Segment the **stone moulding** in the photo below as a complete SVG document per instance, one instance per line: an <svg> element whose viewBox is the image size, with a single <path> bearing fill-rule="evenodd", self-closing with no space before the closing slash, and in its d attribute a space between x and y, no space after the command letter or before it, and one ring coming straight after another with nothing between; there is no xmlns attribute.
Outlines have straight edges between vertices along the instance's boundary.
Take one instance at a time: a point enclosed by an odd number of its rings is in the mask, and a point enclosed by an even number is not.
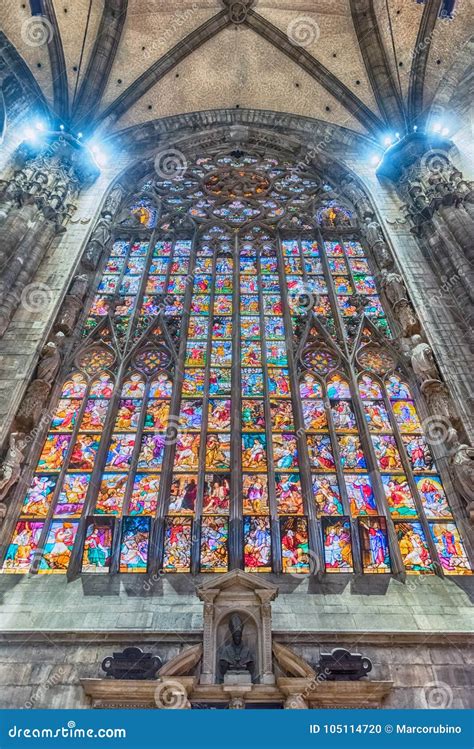
<svg viewBox="0 0 474 749"><path fill-rule="evenodd" d="M257 684L249 685L242 697L242 703L263 704L281 703L286 709L315 708L380 708L392 689L393 681L329 682L308 677L282 677L277 679L276 685ZM161 709L155 695L162 685L166 686L166 679L144 681L138 680L117 681L108 679L82 679L81 684L93 707L107 709L116 708L129 709L138 708ZM227 704L236 697L223 685L205 685L197 683L197 677L174 676L169 681L170 685L186 694L189 702L179 709L189 709L188 703L204 704Z"/></svg>

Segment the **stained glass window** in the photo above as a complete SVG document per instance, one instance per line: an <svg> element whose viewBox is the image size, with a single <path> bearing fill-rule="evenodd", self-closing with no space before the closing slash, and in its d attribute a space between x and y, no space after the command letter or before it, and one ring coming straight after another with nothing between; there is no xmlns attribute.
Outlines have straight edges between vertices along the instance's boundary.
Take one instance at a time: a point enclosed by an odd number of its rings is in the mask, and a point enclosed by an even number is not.
<svg viewBox="0 0 474 749"><path fill-rule="evenodd" d="M432 449L424 435L408 374L390 342L391 330L371 259L359 235L353 207L327 198L333 188L314 174L276 160L235 152L198 160L170 181L149 177L120 213L120 222L94 281L81 328L81 338L52 408L49 428L34 456L34 472L26 476L27 490L17 494L19 512L3 562L2 572L134 574L160 569L165 573L220 573L236 567L256 573L321 574L469 574L471 568Z"/></svg>

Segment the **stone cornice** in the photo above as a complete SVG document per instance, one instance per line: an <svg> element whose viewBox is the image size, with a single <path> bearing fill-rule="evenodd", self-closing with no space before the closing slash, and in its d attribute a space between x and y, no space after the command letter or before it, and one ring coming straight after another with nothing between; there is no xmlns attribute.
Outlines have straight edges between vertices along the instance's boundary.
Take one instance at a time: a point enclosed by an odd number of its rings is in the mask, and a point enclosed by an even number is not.
<svg viewBox="0 0 474 749"><path fill-rule="evenodd" d="M437 646L453 646L474 644L474 634L471 630L451 632L441 631L409 631L363 632L359 630L333 631L309 631L273 630L272 635L274 641L289 644L314 644L331 643L335 644L353 642L356 637L357 645L402 646L416 645ZM137 642L170 643L178 642L191 644L202 640L202 632L198 630L168 631L163 632L125 629L105 630L48 630L48 639L52 642L95 644L104 642L113 643ZM0 633L0 642L31 641L44 642L44 630L8 630Z"/></svg>

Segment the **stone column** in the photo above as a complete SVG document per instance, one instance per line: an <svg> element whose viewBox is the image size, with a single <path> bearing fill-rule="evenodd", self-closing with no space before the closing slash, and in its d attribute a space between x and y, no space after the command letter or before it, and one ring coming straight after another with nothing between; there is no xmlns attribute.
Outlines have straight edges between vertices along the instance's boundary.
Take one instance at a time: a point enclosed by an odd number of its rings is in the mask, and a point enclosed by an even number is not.
<svg viewBox="0 0 474 749"><path fill-rule="evenodd" d="M45 137L44 144L34 152L23 143L14 155L16 168L3 191L3 213L0 209L0 219L4 216L3 225L0 225L0 267L3 271L0 289L0 337L5 332L25 289L32 280L46 252L57 234L66 231L65 225L75 209L74 203L82 186L96 178L99 173L86 148L72 137L57 133L52 133Z"/></svg>
<svg viewBox="0 0 474 749"><path fill-rule="evenodd" d="M217 589L211 589L202 594L202 600L204 601L203 620L203 651L202 668L200 682L202 684L212 684L215 680L215 668L216 646L214 627L214 600L219 592Z"/></svg>
<svg viewBox="0 0 474 749"><path fill-rule="evenodd" d="M416 149L408 141L406 146L400 145L399 153L392 158L399 160L393 176L396 187L405 204L406 214L413 226L413 233L420 238L428 250L427 259L438 276L440 267L448 278L458 278L456 294L461 293L466 311L468 303L473 301L473 286L470 268L474 255L474 220L472 208L473 184L464 179L462 173L457 170L450 160L448 153L449 144L444 144L445 148L434 148L425 136L425 140L417 140Z"/></svg>
<svg viewBox="0 0 474 749"><path fill-rule="evenodd" d="M275 677L273 672L272 655L272 637L271 630L272 626L271 609L270 602L274 596L272 591L258 590L257 594L262 602L261 609L262 633L262 673L261 682L264 684L275 684Z"/></svg>
<svg viewBox="0 0 474 749"><path fill-rule="evenodd" d="M25 292L25 305L31 305L47 303L47 290L39 287L31 289L31 296L26 288L29 282L33 277L46 251L50 245L56 234L56 225L51 221L44 219L30 229L13 256L9 258L8 264L2 275L2 280L0 300L0 336L4 334L15 310L19 305ZM44 302L36 296L44 296Z"/></svg>

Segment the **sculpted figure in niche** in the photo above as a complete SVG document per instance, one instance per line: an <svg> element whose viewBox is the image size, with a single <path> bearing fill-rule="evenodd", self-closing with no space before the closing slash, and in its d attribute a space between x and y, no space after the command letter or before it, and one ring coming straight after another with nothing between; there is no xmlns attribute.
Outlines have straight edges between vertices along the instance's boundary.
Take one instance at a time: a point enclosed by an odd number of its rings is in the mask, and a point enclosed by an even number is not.
<svg viewBox="0 0 474 749"><path fill-rule="evenodd" d="M88 286L88 278L86 274L82 274L74 277L70 288L68 294L75 296L80 299L83 300L87 292Z"/></svg>
<svg viewBox="0 0 474 749"><path fill-rule="evenodd" d="M238 614L233 614L229 621L229 628L231 636L231 643L223 645L219 653L219 663L220 681L222 681L226 673L231 672L237 673L244 671L248 671L253 681L254 669L254 657L246 646L242 642L243 626L243 622Z"/></svg>
<svg viewBox="0 0 474 749"><path fill-rule="evenodd" d="M50 341L44 347L41 352L41 357L38 366L36 379L41 380L49 385L52 385L61 364L61 355L59 347L57 343ZM64 337L64 335L60 333L56 334L57 337ZM58 338L58 342L60 343L62 339Z"/></svg>
<svg viewBox="0 0 474 749"><path fill-rule="evenodd" d="M0 469L0 501L4 498L10 489L19 479L21 471L21 465L23 460L26 443L24 439L25 435L20 432L15 432L10 435L9 446L8 450ZM5 512L0 512L2 518Z"/></svg>
<svg viewBox="0 0 474 749"><path fill-rule="evenodd" d="M403 300L407 300L407 293L402 277L397 273L384 270L382 272L382 285L387 296L391 304L394 305Z"/></svg>
<svg viewBox="0 0 474 749"><path fill-rule="evenodd" d="M469 445L460 443L456 431L452 428L448 434L447 441L450 448L450 454L449 461L453 474L455 487L466 503L468 512L472 519L474 519L474 448Z"/></svg>
<svg viewBox="0 0 474 749"><path fill-rule="evenodd" d="M425 342L423 340L420 335L413 335L412 340L413 346L411 354L411 361L413 369L419 381L423 383L427 380L432 379L436 380L439 379L439 374L434 359L431 347Z"/></svg>
<svg viewBox="0 0 474 749"><path fill-rule="evenodd" d="M370 221L366 223L366 236L368 241L371 247L378 242L384 241L383 238L380 225L377 221Z"/></svg>

